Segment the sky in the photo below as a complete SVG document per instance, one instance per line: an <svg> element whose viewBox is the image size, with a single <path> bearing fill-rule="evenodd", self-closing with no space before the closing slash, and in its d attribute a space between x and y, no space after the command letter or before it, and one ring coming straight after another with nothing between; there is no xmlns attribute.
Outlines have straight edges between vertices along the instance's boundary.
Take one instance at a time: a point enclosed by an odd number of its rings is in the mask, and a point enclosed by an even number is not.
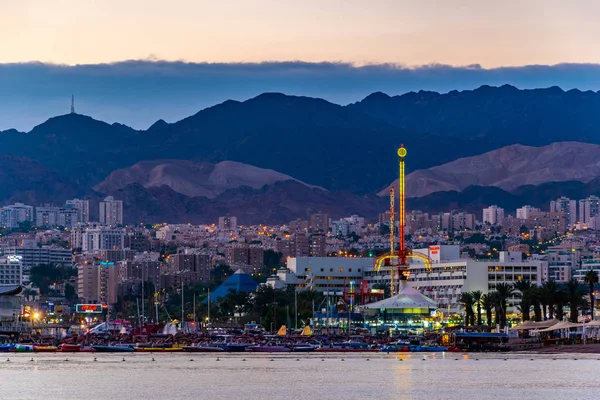
<svg viewBox="0 0 600 400"><path fill-rule="evenodd" d="M243 100L269 90L320 97L342 103L356 101L375 90L397 95L408 90L431 90L472 89L478 85L510 83L524 88L557 85L567 88L600 90L597 65L600 61L600 2L596 0L500 0L420 0L309 0L297 1L275 0L79 0L22 0L16 1L0 0L0 129L15 128L26 130L68 107L72 91L81 110L97 118L125 123L143 129L155 119L176 120L227 98Z"/></svg>

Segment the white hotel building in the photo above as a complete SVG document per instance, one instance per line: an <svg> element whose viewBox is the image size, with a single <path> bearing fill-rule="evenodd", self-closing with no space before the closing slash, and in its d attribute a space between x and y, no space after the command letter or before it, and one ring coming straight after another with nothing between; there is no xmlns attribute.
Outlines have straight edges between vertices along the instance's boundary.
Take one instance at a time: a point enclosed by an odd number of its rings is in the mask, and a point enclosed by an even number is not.
<svg viewBox="0 0 600 400"><path fill-rule="evenodd" d="M498 283L512 284L520 280L528 280L537 285L541 285L543 275L547 275L547 263L540 261L523 261L521 252L501 252L498 260L477 260L461 258L459 245L444 245L412 250L423 254L431 259L431 269L427 269L420 259L411 260L409 267L410 273L409 280L412 287L438 302L440 310L446 312L462 312L462 306L459 301L462 292L480 290L484 295L494 290ZM300 290L310 289L341 295L344 287L353 281L357 284L363 279L371 286L378 283L389 284L390 278L388 266L379 271L374 270L374 258L327 258L303 257L288 259L287 270L280 270L277 277L270 278L267 283L278 288L282 288L289 284L298 285ZM511 305L518 304L519 300L516 297L508 300Z"/></svg>

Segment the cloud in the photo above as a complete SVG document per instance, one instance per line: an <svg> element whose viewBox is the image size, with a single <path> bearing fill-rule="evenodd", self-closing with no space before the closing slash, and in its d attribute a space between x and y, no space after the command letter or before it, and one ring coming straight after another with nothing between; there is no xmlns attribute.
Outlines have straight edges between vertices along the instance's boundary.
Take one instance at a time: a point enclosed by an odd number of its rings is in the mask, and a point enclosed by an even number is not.
<svg viewBox="0 0 600 400"><path fill-rule="evenodd" d="M447 91L470 89L486 84L491 85L511 84L520 88L559 86L564 89L600 90L600 64L586 64L535 65L486 69L479 65L453 66L438 64L411 66L396 64L368 64L360 65L338 62L309 63L300 61L249 63L200 63L160 61L151 56L146 60L133 60L114 63L69 66L36 62L28 63L0 64L0 129L16 128L20 130L28 130L52 116L69 112L71 94L75 94L77 111L108 122L119 122L138 128L146 128L159 118L172 122L193 114L201 109L229 99L244 100L264 92L279 92L324 98L335 103L346 104L360 100L372 92L381 91L392 95L421 90Z"/></svg>

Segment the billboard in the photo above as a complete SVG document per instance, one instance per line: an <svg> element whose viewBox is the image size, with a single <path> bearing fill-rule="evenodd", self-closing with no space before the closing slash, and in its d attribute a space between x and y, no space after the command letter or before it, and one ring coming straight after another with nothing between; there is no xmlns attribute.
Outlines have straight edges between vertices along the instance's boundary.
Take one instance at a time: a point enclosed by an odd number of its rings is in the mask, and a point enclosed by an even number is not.
<svg viewBox="0 0 600 400"><path fill-rule="evenodd" d="M76 312L79 313L94 314L103 312L103 308L102 304L77 304L76 307Z"/></svg>

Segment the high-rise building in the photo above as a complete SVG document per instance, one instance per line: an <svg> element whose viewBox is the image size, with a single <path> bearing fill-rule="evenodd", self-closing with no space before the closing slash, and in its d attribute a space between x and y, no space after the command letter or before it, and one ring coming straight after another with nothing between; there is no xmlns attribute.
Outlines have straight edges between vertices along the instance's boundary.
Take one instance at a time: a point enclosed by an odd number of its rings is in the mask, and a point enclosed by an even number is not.
<svg viewBox="0 0 600 400"><path fill-rule="evenodd" d="M530 215L531 212L538 212L541 210L538 208L536 208L529 205L526 205L516 209L516 218L519 219L528 219Z"/></svg>
<svg viewBox="0 0 600 400"><path fill-rule="evenodd" d="M125 238L125 231L122 229L101 227L101 228L88 229L82 233L82 241L81 245L82 251L86 252L99 250L122 249L124 248Z"/></svg>
<svg viewBox="0 0 600 400"><path fill-rule="evenodd" d="M504 217L504 209L495 205L483 209L483 217L482 222L491 224L489 225L502 224Z"/></svg>
<svg viewBox="0 0 600 400"><path fill-rule="evenodd" d="M577 202L566 197L563 196L554 201L551 201L550 206L550 212L563 212L565 215L566 222L569 227L577 223Z"/></svg>
<svg viewBox="0 0 600 400"><path fill-rule="evenodd" d="M322 232L326 233L329 229L329 215L324 213L317 213L310 216L309 226L308 228L310 232ZM387 221L389 224L389 215Z"/></svg>
<svg viewBox="0 0 600 400"><path fill-rule="evenodd" d="M185 276L184 280L187 282L193 282L202 281L206 282L210 279L211 263L211 256L208 254L200 253L193 249L185 249L183 253L173 254L168 260L171 266L171 272L178 274L184 274Z"/></svg>
<svg viewBox="0 0 600 400"><path fill-rule="evenodd" d="M82 302L98 304L116 304L118 296L118 290L117 286L119 269L115 267L113 263L84 263L78 264L78 286L77 290L79 298Z"/></svg>
<svg viewBox="0 0 600 400"><path fill-rule="evenodd" d="M600 214L600 198L593 195L585 199L579 200L579 222L583 223L587 225L591 224L594 217L598 217Z"/></svg>
<svg viewBox="0 0 600 400"><path fill-rule="evenodd" d="M78 222L83 223L90 223L90 216L89 209L90 204L89 200L73 199L66 201L66 205L76 209L78 217Z"/></svg>
<svg viewBox="0 0 600 400"><path fill-rule="evenodd" d="M224 217L219 217L218 224L218 229L224 231L233 230L237 229L237 217L233 216L234 217L228 216L222 216Z"/></svg>
<svg viewBox="0 0 600 400"><path fill-rule="evenodd" d="M0 257L0 286L7 285L22 285L23 267L20 256L8 255L10 256L6 256Z"/></svg>
<svg viewBox="0 0 600 400"><path fill-rule="evenodd" d="M112 226L123 225L123 202L120 200L116 200L111 196L109 196L99 203L99 219L100 223L105 225Z"/></svg>
<svg viewBox="0 0 600 400"><path fill-rule="evenodd" d="M74 208L64 207L45 206L43 207L36 207L35 213L36 217L35 222L38 227L47 227L60 226L72 229L78 225L78 210Z"/></svg>
<svg viewBox="0 0 600 400"><path fill-rule="evenodd" d="M41 264L66 265L72 264L72 254L71 250L55 246L47 246L39 247L35 244L28 244L23 246L9 247L5 249L5 255L21 257L20 258L24 267L29 268Z"/></svg>
<svg viewBox="0 0 600 400"><path fill-rule="evenodd" d="M0 208L0 227L5 227L10 229L19 227L19 224L27 221L32 222L34 217L33 207L20 203L15 203L15 204L7 206Z"/></svg>
<svg viewBox="0 0 600 400"><path fill-rule="evenodd" d="M301 233L303 234L296 234L291 237L276 240L275 245L275 250L280 253L281 253L283 258L296 257L326 257L326 236L322 234L309 235Z"/></svg>
<svg viewBox="0 0 600 400"><path fill-rule="evenodd" d="M310 257L326 257L327 253L326 252L326 236L323 234L315 234L310 237Z"/></svg>
<svg viewBox="0 0 600 400"><path fill-rule="evenodd" d="M262 248L254 247L250 247L244 244L234 247L225 249L225 256L227 264L233 267L238 267L248 273L252 273L261 269L264 265L264 251Z"/></svg>
<svg viewBox="0 0 600 400"><path fill-rule="evenodd" d="M288 224L288 231L291 233L305 233L308 231L309 227L309 223L300 219L296 219L298 220L292 221Z"/></svg>
<svg viewBox="0 0 600 400"><path fill-rule="evenodd" d="M118 282L151 282L153 285L155 290L157 291L161 289L161 265L160 261L154 260L145 260L132 260L120 261L117 263L118 273Z"/></svg>

